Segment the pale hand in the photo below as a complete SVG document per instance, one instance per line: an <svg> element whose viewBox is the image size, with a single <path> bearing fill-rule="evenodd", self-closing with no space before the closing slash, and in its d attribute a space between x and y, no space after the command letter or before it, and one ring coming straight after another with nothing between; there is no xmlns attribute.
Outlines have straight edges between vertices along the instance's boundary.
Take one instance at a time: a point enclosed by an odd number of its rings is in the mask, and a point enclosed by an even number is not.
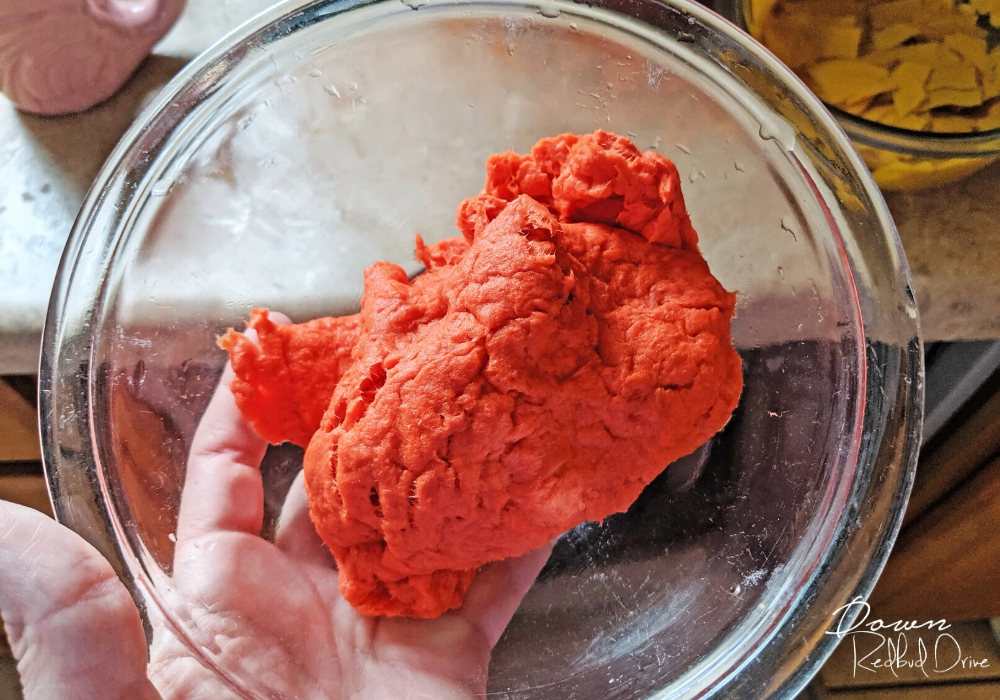
<svg viewBox="0 0 1000 700"><path fill-rule="evenodd" d="M211 646L217 663L290 698L345 700L427 699L446 700L483 696L490 652L548 556L550 547L481 568L462 607L433 620L363 617L340 598L333 561L309 522L301 476L292 485L273 544L259 537L263 519L263 483L258 468L267 445L240 415L228 386L228 369L193 439L179 518L172 584L177 592L165 602L193 639ZM218 700L239 697L189 651L159 616L154 615L154 638L149 663L140 619L133 602L107 562L76 534L28 508L0 502L0 608L28 700L66 699L143 700L149 698Z"/></svg>

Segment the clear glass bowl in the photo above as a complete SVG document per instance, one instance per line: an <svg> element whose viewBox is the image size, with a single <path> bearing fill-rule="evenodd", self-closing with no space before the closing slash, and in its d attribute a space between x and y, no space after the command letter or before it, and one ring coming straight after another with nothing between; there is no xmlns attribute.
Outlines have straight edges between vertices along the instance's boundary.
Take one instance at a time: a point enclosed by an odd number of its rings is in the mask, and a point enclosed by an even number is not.
<svg viewBox="0 0 1000 700"><path fill-rule="evenodd" d="M936 110L933 131L891 122L901 116L893 113L891 118L869 119L860 115L860 104L851 109L827 105L856 145L878 185L885 191L910 191L939 186L960 180L996 161L1000 156L1000 128L996 128L998 108L985 106L998 101L995 97L982 105L957 111L961 114L979 114L977 120L956 115L954 105L943 106ZM866 5L809 0L778 6L786 18L797 13L802 19L790 27L768 28L768 18L781 0L729 0L727 10L739 25L791 64L794 57L811 64L799 49L803 46L821 46L825 41L834 44L817 49L816 53L851 61L858 55L856 50L837 56L846 48L841 41L860 40L866 51L878 53L878 40L861 39ZM991 24L982 14L975 25L980 3L956 3L949 8L950 2L937 5L926 3L921 6L905 3L880 5L887 35L902 29L887 51L933 48L932 44L905 45L919 37L919 27L937 26L952 39L963 39L975 46L976 42L967 31L1000 36L997 20ZM981 80L1000 80L1000 53L994 48L970 59L980 65L965 64L970 73L974 67ZM919 65L928 72L905 81L920 92L919 80L944 67L925 57ZM856 14L857 27L835 27L836 21ZM863 60L845 70L849 74L870 66ZM966 22L955 25L955 13L965 12ZM993 127L970 131L969 124L975 122ZM955 42L969 55L968 44ZM985 43L985 49L995 40L991 37ZM804 78L809 81L808 71L802 71ZM824 16L813 16L818 9ZM879 104L868 99L864 104ZM877 109L865 113L878 114Z"/></svg>
<svg viewBox="0 0 1000 700"><path fill-rule="evenodd" d="M838 607L871 590L897 533L915 465L922 405L922 368L917 312L900 243L879 192L837 123L787 69L733 26L703 8L683 1L513 2L293 2L261 14L189 65L136 122L102 170L73 229L56 282L44 338L40 391L45 464L59 520L81 533L113 562L145 613L154 608L174 625L199 659L247 697L275 697L271 683L288 668L251 676L220 658L197 625L199 600L185 600L172 585L173 540L190 439L227 359L215 339L261 304L300 320L357 309L365 266L384 258L419 272L411 250L416 232L431 240L453 235L453 208L481 188L486 155L510 148L525 151L540 137L605 128L669 155L680 167L688 206L711 268L727 288L740 290L733 338L743 358L746 386L734 419L707 447L665 470L629 512L578 527L563 538L493 654L490 698L585 698L791 697L807 682L837 641L825 633ZM263 463L267 538L302 454L286 446L271 449ZM242 618L237 624L250 635L259 621Z"/></svg>

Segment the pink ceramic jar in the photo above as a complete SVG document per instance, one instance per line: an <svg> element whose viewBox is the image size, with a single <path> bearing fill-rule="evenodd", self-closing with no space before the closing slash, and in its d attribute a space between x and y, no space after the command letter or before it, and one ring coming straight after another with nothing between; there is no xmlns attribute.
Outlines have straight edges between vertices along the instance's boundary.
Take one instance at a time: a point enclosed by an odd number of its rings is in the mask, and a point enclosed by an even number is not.
<svg viewBox="0 0 1000 700"><path fill-rule="evenodd" d="M81 111L107 98L117 91L147 55L153 46L171 27L184 5L184 0L0 0L0 90L22 110L47 114Z"/></svg>

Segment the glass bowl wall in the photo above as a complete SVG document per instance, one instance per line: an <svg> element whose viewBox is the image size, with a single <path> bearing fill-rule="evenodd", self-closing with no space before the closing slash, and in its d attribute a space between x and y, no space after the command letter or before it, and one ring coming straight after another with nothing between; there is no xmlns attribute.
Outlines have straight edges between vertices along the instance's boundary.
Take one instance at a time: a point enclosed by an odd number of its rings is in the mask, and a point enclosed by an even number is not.
<svg viewBox="0 0 1000 700"><path fill-rule="evenodd" d="M721 283L740 292L733 339L743 358L746 386L734 419L709 445L666 470L628 512L566 533L494 653L488 692L498 698L793 697L833 648L834 637L823 635L838 607L871 589L898 529L915 461L923 394L917 313L902 252L886 207L857 154L823 106L775 59L718 16L685 1L602 1L587 5L559 2L293 2L260 15L189 65L140 117L102 171L72 232L53 294L43 348L41 395L45 464L59 519L88 537L116 566L143 609L154 607L180 630L196 655L249 697L274 697L267 680L221 663L189 614L182 616L171 580L174 534L190 440L227 358L214 341L258 305L283 311L297 321L356 310L365 266L391 259L417 274L412 241L454 236L454 206L481 189L487 155L511 148L524 152L540 137L601 128L631 136L640 148L655 148L676 161L704 255ZM285 446L271 449L263 463L267 538L302 454Z"/></svg>

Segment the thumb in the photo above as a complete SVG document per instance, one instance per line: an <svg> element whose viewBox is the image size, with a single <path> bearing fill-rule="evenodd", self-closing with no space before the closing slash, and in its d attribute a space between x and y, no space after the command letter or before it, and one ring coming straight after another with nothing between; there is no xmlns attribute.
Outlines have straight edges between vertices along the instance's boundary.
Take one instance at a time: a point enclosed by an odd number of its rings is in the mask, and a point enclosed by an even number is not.
<svg viewBox="0 0 1000 700"><path fill-rule="evenodd" d="M34 510L0 501L0 610L28 700L66 699L155 700L161 698L146 676L147 651L140 619L133 601L107 561L79 536Z"/></svg>

